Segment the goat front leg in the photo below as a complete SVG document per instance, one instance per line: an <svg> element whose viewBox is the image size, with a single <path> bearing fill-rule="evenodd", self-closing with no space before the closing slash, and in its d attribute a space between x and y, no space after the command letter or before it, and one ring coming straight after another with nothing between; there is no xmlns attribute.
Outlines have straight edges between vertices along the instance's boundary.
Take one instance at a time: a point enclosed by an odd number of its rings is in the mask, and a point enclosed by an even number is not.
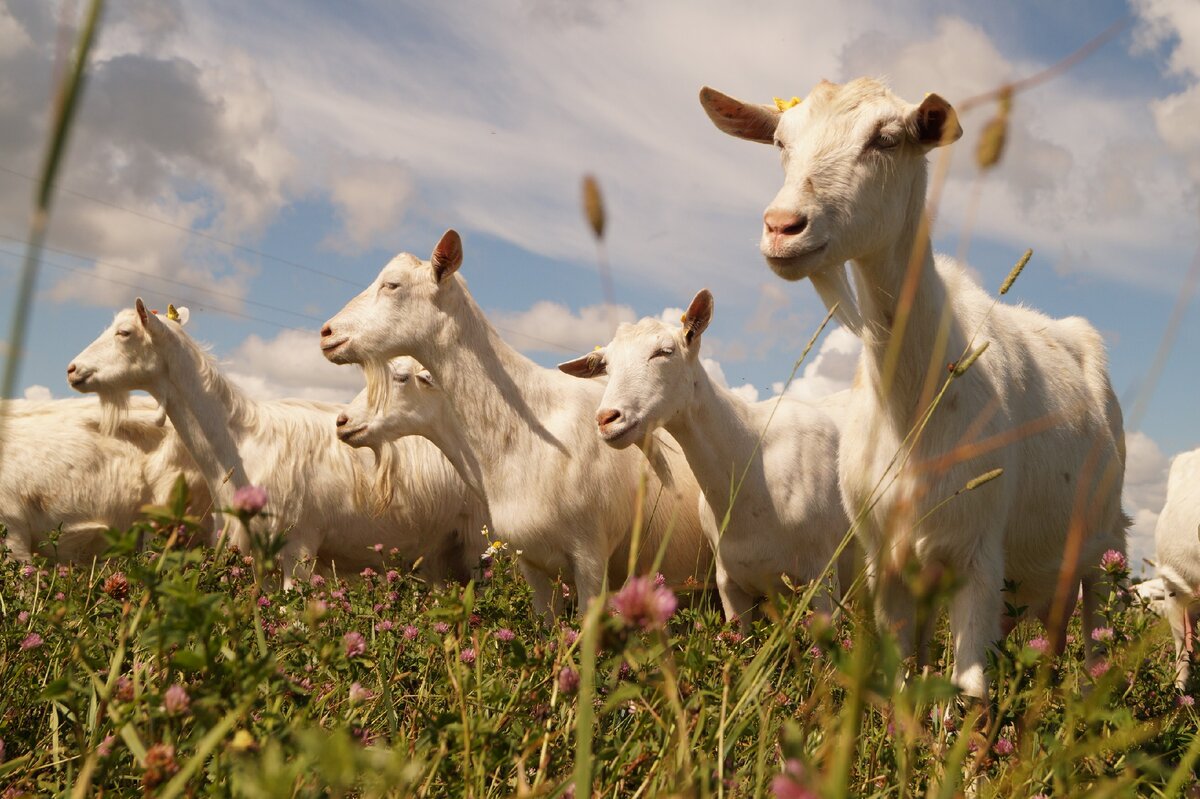
<svg viewBox="0 0 1200 799"><path fill-rule="evenodd" d="M745 591L734 581L730 578L719 557L715 565L715 575L719 594L727 623L737 623L741 634L748 634L752 623L755 604L754 597Z"/></svg>
<svg viewBox="0 0 1200 799"><path fill-rule="evenodd" d="M953 681L967 696L986 701L988 684L986 673L987 652L1000 637L1000 619L1003 608L1003 557L996 546L986 550L976 553L974 561L963 571L964 585L952 599L950 605L950 626L954 641Z"/></svg>
<svg viewBox="0 0 1200 799"><path fill-rule="evenodd" d="M535 613L546 623L551 623L555 614L555 593L553 583L548 574L523 562L519 562L519 567L525 579L532 591L532 602Z"/></svg>
<svg viewBox="0 0 1200 799"><path fill-rule="evenodd" d="M1175 660L1175 685L1181 692L1186 690L1190 675L1191 653L1189 644L1190 630L1190 608L1186 602L1181 601L1176 597L1168 597L1165 601L1165 615L1170 625L1174 642Z"/></svg>

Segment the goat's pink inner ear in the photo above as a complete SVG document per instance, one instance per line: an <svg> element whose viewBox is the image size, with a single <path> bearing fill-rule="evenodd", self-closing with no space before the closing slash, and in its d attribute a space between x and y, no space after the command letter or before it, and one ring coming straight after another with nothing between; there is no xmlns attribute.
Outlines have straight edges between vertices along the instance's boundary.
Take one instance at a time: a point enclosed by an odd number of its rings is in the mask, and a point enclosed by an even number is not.
<svg viewBox="0 0 1200 799"><path fill-rule="evenodd" d="M456 271L461 265L463 258L463 252L461 238L455 230L449 229L443 235L434 249L431 260L436 277L439 281Z"/></svg>
<svg viewBox="0 0 1200 799"><path fill-rule="evenodd" d="M702 289L692 300L683 318L683 325L685 333L685 341L690 344L694 338L702 334L708 326L712 318L714 299L709 289Z"/></svg>
<svg viewBox="0 0 1200 799"><path fill-rule="evenodd" d="M147 325L149 314L141 298L140 297L135 300L135 308L140 320L143 325Z"/></svg>
<svg viewBox="0 0 1200 799"><path fill-rule="evenodd" d="M917 139L923 146L936 147L951 143L960 138L963 132L955 110L948 101L936 94L931 93L924 98L913 114L913 127Z"/></svg>
<svg viewBox="0 0 1200 799"><path fill-rule="evenodd" d="M745 103L706 86L701 89L699 97L703 109L717 128L730 135L752 141L768 144L774 143L774 136L781 112L776 107Z"/></svg>

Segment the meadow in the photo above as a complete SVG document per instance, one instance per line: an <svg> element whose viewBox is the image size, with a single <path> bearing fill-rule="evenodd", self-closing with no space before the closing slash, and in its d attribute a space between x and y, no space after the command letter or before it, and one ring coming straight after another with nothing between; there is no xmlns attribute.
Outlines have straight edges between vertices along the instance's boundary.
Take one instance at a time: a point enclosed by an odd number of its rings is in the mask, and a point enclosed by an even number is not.
<svg viewBox="0 0 1200 799"><path fill-rule="evenodd" d="M962 703L946 676L947 635L938 631L929 667L917 673L875 629L854 597L831 616L809 611L804 586L772 603L748 636L724 623L716 597L644 579L613 594L576 620L547 625L531 612L529 590L516 569L520 554L481 533L479 577L468 585L435 591L379 553L379 565L355 576L318 575L283 593L269 572L281 536L254 535L254 553L181 546L197 529L181 489L169 507L148 508L145 523L111 535L110 558L92 565L0 564L0 729L3 796L177 795L302 796L872 796L1174 796L1191 787L1200 747L1192 698L1174 690L1170 638L1164 623L1130 597L1122 563L1109 564L1114 593L1098 635L1110 651L1101 667L1084 668L1077 618L1061 658L1048 651L1040 626L1022 623L994 657L994 690L988 707ZM949 575L909 574L926 610L937 609L954 585ZM269 530L269 507L252 529Z"/></svg>

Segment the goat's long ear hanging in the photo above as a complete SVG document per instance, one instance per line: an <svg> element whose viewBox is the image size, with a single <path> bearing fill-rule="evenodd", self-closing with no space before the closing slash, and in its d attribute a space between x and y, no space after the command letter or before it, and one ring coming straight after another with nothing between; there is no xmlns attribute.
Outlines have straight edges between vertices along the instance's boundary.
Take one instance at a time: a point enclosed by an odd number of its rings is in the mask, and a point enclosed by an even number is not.
<svg viewBox="0 0 1200 799"><path fill-rule="evenodd" d="M463 252L461 238L455 230L449 229L443 235L434 249L431 260L436 280L440 282L446 277L458 270L463 260Z"/></svg>
<svg viewBox="0 0 1200 799"><path fill-rule="evenodd" d="M685 343L689 345L705 331L711 320L713 311L714 299L712 293L707 289L702 289L696 294L682 318Z"/></svg>

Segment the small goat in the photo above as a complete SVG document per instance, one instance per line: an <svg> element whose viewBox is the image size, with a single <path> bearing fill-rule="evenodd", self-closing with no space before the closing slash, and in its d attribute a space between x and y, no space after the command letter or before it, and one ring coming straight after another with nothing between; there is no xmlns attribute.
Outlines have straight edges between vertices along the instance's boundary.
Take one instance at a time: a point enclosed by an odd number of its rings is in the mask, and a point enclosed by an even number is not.
<svg viewBox="0 0 1200 799"><path fill-rule="evenodd" d="M1197 598L1200 593L1200 449L1177 455L1171 464L1165 504L1157 520L1155 531L1156 553L1158 577L1163 581L1162 613L1169 621L1174 638L1176 658L1176 684L1181 690L1185 689L1189 678L1195 638L1194 631L1200 608Z"/></svg>
<svg viewBox="0 0 1200 799"><path fill-rule="evenodd" d="M838 428L831 418L815 408L785 397L750 404L713 382L700 360L701 336L712 318L713 296L703 289L692 301L678 329L652 317L621 326L608 346L558 367L564 372L583 379L606 374L609 378L596 417L600 435L610 447L625 448L662 426L679 444L701 487L700 521L716 556L716 580L727 619L748 627L757 599L775 594L782 585L781 574L801 583L822 579L850 525L841 503L837 479ZM828 594L818 593L816 607L833 610ZM838 574L835 569L830 578L832 593L838 595ZM845 563L852 563L852 548L841 553Z"/></svg>

